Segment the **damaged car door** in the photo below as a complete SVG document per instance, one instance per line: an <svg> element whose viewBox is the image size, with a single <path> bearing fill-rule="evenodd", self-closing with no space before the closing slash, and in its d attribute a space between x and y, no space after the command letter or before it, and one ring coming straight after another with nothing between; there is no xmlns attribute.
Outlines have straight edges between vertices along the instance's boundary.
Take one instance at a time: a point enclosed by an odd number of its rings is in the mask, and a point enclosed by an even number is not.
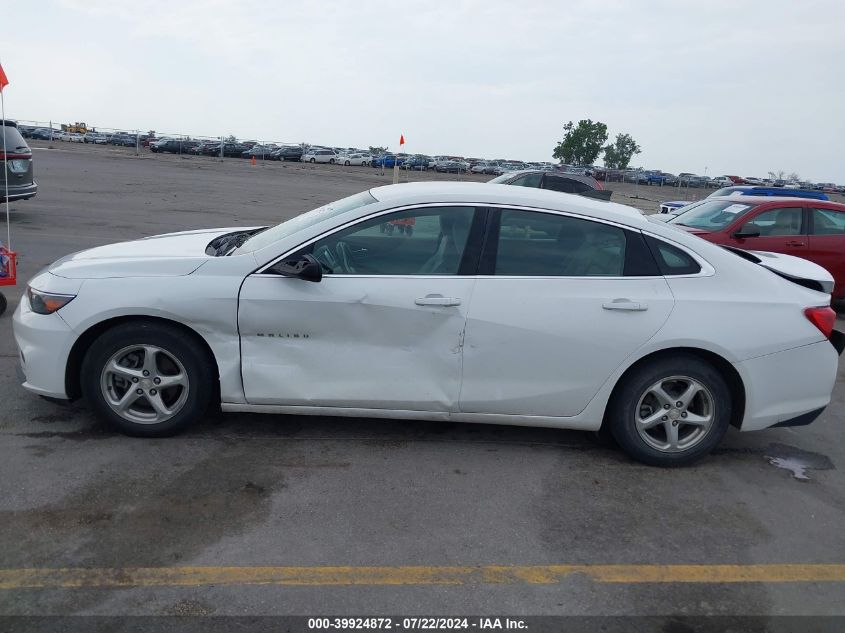
<svg viewBox="0 0 845 633"><path fill-rule="evenodd" d="M426 206L372 216L313 240L269 267L246 278L240 293L239 316L244 391L248 403L292 406L449 412L456 408L460 385L463 335L479 252L474 235L480 235L476 209L471 206Z"/></svg>

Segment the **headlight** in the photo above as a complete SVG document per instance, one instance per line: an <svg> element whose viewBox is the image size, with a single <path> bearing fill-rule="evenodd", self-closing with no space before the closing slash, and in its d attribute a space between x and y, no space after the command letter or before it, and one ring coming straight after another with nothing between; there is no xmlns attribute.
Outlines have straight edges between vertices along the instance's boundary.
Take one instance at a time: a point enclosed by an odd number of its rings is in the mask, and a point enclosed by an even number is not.
<svg viewBox="0 0 845 633"><path fill-rule="evenodd" d="M76 295L68 295L42 292L31 287L27 287L27 295L32 311L36 313L45 315L53 313L60 309L74 299Z"/></svg>

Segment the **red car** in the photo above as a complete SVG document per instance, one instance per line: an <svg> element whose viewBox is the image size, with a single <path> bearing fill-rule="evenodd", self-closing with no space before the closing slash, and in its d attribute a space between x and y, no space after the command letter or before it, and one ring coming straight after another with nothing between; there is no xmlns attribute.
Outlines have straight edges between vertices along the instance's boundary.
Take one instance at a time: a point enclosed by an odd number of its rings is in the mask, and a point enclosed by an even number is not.
<svg viewBox="0 0 845 633"><path fill-rule="evenodd" d="M684 208L681 214L670 219L668 223L675 224L713 243L728 245L748 250L777 252L805 258L827 269L836 280L832 299L845 299L845 205L822 200L784 197L727 196L707 198Z"/></svg>

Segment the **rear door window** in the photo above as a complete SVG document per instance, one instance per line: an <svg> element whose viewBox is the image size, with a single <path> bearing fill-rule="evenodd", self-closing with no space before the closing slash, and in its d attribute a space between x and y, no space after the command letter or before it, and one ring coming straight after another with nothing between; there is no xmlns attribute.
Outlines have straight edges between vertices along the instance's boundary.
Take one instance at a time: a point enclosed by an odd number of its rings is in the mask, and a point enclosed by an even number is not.
<svg viewBox="0 0 845 633"><path fill-rule="evenodd" d="M811 210L811 228L812 226L811 235L828 235L845 236L845 212L829 209L821 209L815 208Z"/></svg>
<svg viewBox="0 0 845 633"><path fill-rule="evenodd" d="M503 210L501 216L494 274L508 276L623 276L626 253L626 237L624 229L592 221L549 213L515 210Z"/></svg>

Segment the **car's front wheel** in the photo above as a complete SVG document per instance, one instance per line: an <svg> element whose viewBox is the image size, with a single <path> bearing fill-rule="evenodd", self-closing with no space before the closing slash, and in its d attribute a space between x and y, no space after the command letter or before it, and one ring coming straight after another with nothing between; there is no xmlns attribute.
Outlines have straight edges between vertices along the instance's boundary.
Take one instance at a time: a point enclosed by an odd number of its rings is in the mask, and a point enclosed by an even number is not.
<svg viewBox="0 0 845 633"><path fill-rule="evenodd" d="M689 464L705 456L719 443L726 432L731 419L732 407L730 392L723 376L710 364L695 355L679 354L674 356L655 360L639 367L626 377L613 396L608 411L609 416L606 422L619 445L634 459L651 465L668 466Z"/></svg>
<svg viewBox="0 0 845 633"><path fill-rule="evenodd" d="M180 329L170 325L139 322L120 325L102 334L86 353L81 369L83 393L98 417L127 434L136 436L159 437L174 435L200 419L208 408L213 391L212 359Z"/></svg>

